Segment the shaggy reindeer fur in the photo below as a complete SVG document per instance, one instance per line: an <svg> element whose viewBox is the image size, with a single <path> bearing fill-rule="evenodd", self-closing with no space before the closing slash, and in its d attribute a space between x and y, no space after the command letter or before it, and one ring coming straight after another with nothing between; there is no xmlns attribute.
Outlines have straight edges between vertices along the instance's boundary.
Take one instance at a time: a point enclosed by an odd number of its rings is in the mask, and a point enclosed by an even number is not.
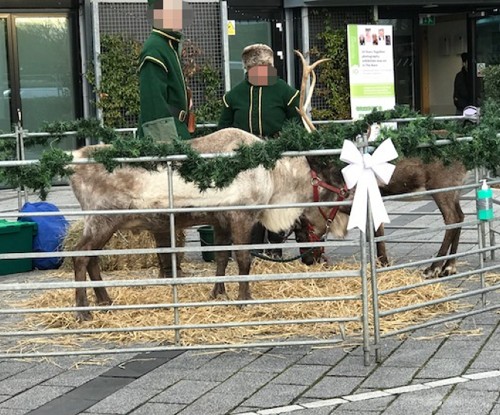
<svg viewBox="0 0 500 415"><path fill-rule="evenodd" d="M201 193L194 183L184 181L176 171L173 175L173 191L174 207L191 207L299 203L313 201L310 177L310 169L314 167L323 180L333 185L342 183L338 169L315 167L315 160L302 157L280 159L272 171L260 167L240 173L228 187L223 189L209 189ZM125 166L108 173L102 165L75 165L71 180L71 186L83 210L168 208L168 176L166 170L152 171ZM232 243L237 244L249 244L252 226L259 221L267 228L275 232L289 229L302 212L302 208L289 209L280 209L216 212L184 213L176 215L176 227L180 229L195 225L212 224L215 228L215 243L219 245ZM76 250L101 250L115 232L122 229L151 231L159 247L170 247L169 218L168 214L135 215L85 216L83 233ZM241 143L250 144L260 141L257 137L238 129L229 128L191 141L191 145L201 153L227 152L236 149ZM98 257L73 257L75 281L85 281L87 271L91 280L97 281L101 280ZM240 275L248 275L252 258L247 250L235 252ZM216 275L224 275L230 253L218 252ZM110 304L111 300L105 288L94 288L98 304ZM323 233L325 229L325 221L319 214L306 215L309 221ZM76 288L76 305L81 307L89 305L85 288ZM251 298L248 282L241 282L239 288L238 300L246 300ZM331 231L338 234L335 229L345 230L345 217L340 214L330 226ZM160 269L169 269L171 262L171 254L159 254ZM75 159L88 157L90 151L88 147L75 152ZM335 200L336 194L322 190L320 200ZM214 287L213 296L225 293L224 284L220 283ZM90 318L90 312L79 311L76 319L84 320Z"/></svg>

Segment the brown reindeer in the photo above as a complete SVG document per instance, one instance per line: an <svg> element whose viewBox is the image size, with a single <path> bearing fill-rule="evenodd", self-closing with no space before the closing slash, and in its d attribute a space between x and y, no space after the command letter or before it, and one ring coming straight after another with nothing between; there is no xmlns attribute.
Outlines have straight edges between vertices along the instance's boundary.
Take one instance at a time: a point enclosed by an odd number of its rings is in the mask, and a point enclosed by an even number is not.
<svg viewBox="0 0 500 415"><path fill-rule="evenodd" d="M380 187L382 196L393 195L398 195L427 190L436 190L442 188L459 186L463 184L467 173L465 168L459 161L446 166L440 161L427 163L415 158L407 158L396 163L396 168L389 184ZM460 237L461 227L447 229L437 255L437 259L427 268L423 272L424 278L433 278L451 275L457 272L455 259L440 260L439 257L456 254ZM460 191L453 191L434 193L432 196L442 215L445 225L463 223L464 216L460 204ZM309 241L317 237L316 230L307 227L307 221L303 221L296 230L297 242ZM385 266L389 263L384 242L377 242L377 256L381 265ZM303 258L303 263L312 264L317 260L310 253L306 253ZM382 236L384 232L383 225L376 231L376 236ZM349 209L340 208L343 212L349 214Z"/></svg>
<svg viewBox="0 0 500 415"><path fill-rule="evenodd" d="M334 190L341 179L338 170L324 167L313 158L297 157L286 157L277 161L274 169L270 170L260 167L241 172L227 188L200 191L195 184L183 180L177 172L173 173L173 193L174 207L189 207L276 204L311 202L312 198L310 171L317 168L317 174L334 187L320 190L320 200L335 200L338 195ZM108 173L102 165L75 165L70 180L73 191L83 210L168 208L168 174L166 170L148 171L140 168L124 166ZM252 226L259 222L272 231L278 232L290 228L304 210L299 208L257 210L217 212L183 213L176 215L175 224L177 229L203 224L212 224L215 228L215 243L220 245L229 243L249 245ZM165 214L124 215L90 215L85 217L83 234L75 249L84 251L102 249L114 233L119 230L148 230L153 234L159 247L170 246L169 225L169 216ZM251 144L261 141L256 137L239 129L229 128L191 141L192 147L202 153L223 153L234 150L241 144ZM101 281L98 257L94 256L73 257L75 281L85 281L87 272L92 281ZM249 274L251 259L249 252L238 250L235 254L240 276ZM228 252L218 252L216 275L224 275L228 259ZM111 300L103 286L94 288L98 304L110 304ZM76 288L76 306L88 306L86 288ZM238 300L249 300L251 296L248 282L240 282ZM307 218L316 227L325 230L325 221L314 214ZM95 145L75 152L75 159L88 158ZM171 254L160 254L160 266L167 269L171 259ZM335 228L345 229L341 216L329 225L332 232L336 232ZM212 292L213 296L224 294L224 284L216 284ZM79 311L76 319L85 320L91 317L88 311Z"/></svg>
<svg viewBox="0 0 500 415"><path fill-rule="evenodd" d="M460 186L464 183L466 176L466 169L459 161L446 165L438 160L425 164L421 159L413 158L406 158L397 162L395 170L388 185L380 185L381 195L398 195L427 190L427 191L450 187ZM438 258L450 254L456 254L458 246L461 230L461 228L447 229L437 255L437 259L429 267L424 270L424 277L433 278L451 275L456 273L456 260L452 258L445 261ZM442 215L446 225L455 224L463 222L464 216L460 204L460 195L459 190L435 193L432 195ZM304 217L296 226L296 238L299 243L318 239L317 228L309 227ZM385 266L389 263L384 242L377 242L377 255L380 263ZM301 105L298 110L311 132L316 129L304 110L310 100L310 95L305 102L301 101ZM303 262L307 264L313 264L318 257L314 258L314 252L303 255ZM302 55L297 53L303 62L303 66L311 71L314 79L313 66L308 67ZM381 236L385 233L382 225L376 232L376 236ZM350 213L349 207L341 207L339 211L346 214ZM313 208L308 208L304 213L311 218Z"/></svg>

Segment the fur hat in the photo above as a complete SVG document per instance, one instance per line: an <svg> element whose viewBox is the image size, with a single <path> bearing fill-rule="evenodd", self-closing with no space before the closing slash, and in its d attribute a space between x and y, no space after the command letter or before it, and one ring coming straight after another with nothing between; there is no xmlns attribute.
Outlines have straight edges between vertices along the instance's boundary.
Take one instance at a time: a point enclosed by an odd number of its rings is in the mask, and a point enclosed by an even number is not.
<svg viewBox="0 0 500 415"><path fill-rule="evenodd" d="M264 44L253 44L244 48L242 54L242 62L245 70L258 65L274 65L274 54L272 49L268 46Z"/></svg>

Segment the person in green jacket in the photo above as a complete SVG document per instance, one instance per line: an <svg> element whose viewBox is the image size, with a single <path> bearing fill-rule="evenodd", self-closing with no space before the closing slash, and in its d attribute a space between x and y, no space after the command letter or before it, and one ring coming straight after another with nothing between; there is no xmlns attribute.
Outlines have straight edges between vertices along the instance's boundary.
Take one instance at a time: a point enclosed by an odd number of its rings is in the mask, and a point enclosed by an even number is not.
<svg viewBox="0 0 500 415"><path fill-rule="evenodd" d="M242 60L246 72L245 79L233 88L223 96L223 109L218 124L218 128L236 127L264 138L271 138L276 136L282 128L285 121L292 119L300 120L300 116L295 109L299 106L299 92L277 76L277 70L273 67L274 61L274 54L272 49L264 44L253 44L243 49Z"/></svg>
<svg viewBox="0 0 500 415"><path fill-rule="evenodd" d="M244 48L242 54L242 62L246 72L245 79L233 88L223 96L223 109L218 124L218 128L236 127L266 139L276 137L287 120L296 120L300 122L300 116L296 110L299 106L299 91L289 85L277 76L277 72L274 66L274 52L270 47L264 44L253 44ZM252 243L256 244L268 241L272 243L281 243L285 241L282 235L268 231L259 223L252 229ZM268 252L271 256L281 256L282 252L279 248Z"/></svg>
<svg viewBox="0 0 500 415"><path fill-rule="evenodd" d="M187 120L190 103L181 64L181 57L183 36L180 31L192 21L193 14L187 3L182 0L148 0L148 16L153 24L152 32L144 44L140 55L139 70L140 104L140 114L138 132L138 137L151 136L155 141L168 142L177 137L184 139L189 139L190 135L187 128Z"/></svg>

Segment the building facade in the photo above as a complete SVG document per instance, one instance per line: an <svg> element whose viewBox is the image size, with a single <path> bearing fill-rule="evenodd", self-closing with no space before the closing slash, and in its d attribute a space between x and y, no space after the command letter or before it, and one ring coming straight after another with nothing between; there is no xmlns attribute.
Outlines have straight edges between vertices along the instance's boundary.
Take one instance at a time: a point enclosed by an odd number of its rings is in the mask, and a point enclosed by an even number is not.
<svg viewBox="0 0 500 415"><path fill-rule="evenodd" d="M481 103L481 71L487 65L500 63L500 15L497 1L429 0L253 0L197 1L192 4L195 11L195 22L185 33L198 47L204 60L210 63L221 74L221 93L243 78L240 52L246 45L257 42L269 44L275 50L275 63L279 74L296 87L301 73L292 50L297 49L307 53L313 48L323 48L319 35L326 26L341 30L348 24L377 24L392 25L394 33L394 62L396 102L426 113L454 114L452 94L454 74L461 69L460 53L469 52L469 75L476 105ZM0 131L10 131L13 125L20 122L28 130L37 130L43 121L67 120L95 116L94 96L85 76L90 67L98 72L100 38L106 34L121 34L141 42L147 37L150 28L146 18L146 0L3 0L0 5ZM192 85L195 93L195 103L203 99L203 85Z"/></svg>

